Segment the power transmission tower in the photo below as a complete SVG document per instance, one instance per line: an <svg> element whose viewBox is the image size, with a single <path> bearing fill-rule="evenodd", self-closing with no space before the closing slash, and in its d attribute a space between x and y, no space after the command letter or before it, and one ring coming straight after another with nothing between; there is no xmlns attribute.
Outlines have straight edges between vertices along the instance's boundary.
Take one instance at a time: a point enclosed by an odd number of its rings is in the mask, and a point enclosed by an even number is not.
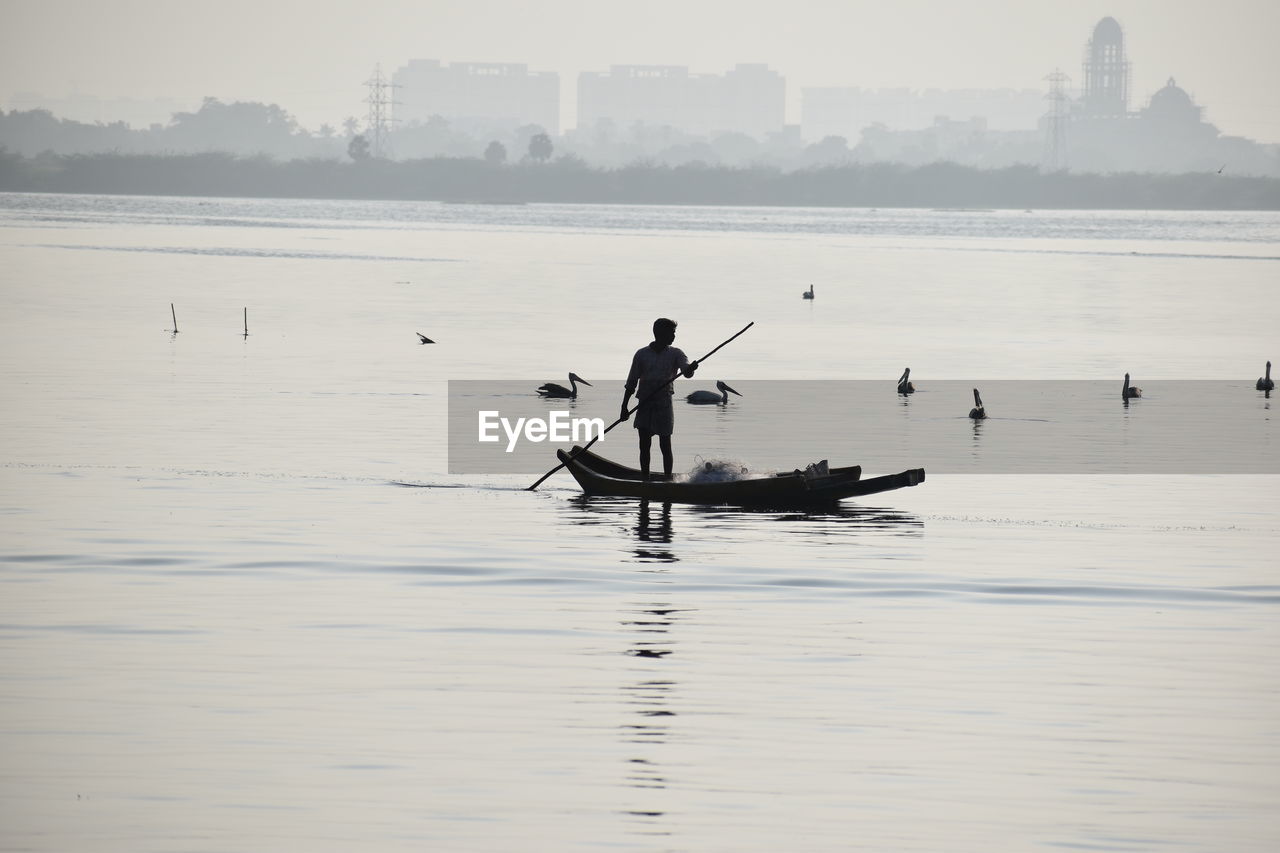
<svg viewBox="0 0 1280 853"><path fill-rule="evenodd" d="M388 82L383 76L380 64L375 66L373 77L365 83L368 89L366 101L368 108L366 123L370 146L370 155L374 158L387 158L391 157L390 142L390 123L395 120L390 117L390 107L396 103L392 100L390 90L400 86Z"/></svg>
<svg viewBox="0 0 1280 853"><path fill-rule="evenodd" d="M1067 140L1070 117L1070 101L1065 86L1071 78L1059 69L1043 78L1050 82L1050 89L1045 98L1051 103L1046 118L1043 168L1047 171L1058 171L1068 168L1068 147Z"/></svg>

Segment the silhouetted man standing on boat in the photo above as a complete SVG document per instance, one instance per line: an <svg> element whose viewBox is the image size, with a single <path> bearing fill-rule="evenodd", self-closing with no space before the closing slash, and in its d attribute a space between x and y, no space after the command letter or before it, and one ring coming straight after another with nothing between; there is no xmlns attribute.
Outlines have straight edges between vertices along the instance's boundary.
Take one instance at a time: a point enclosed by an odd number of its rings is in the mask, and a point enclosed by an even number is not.
<svg viewBox="0 0 1280 853"><path fill-rule="evenodd" d="M628 417L628 404L634 393L639 401L633 426L638 430L641 468L645 479L649 479L652 437L658 435L665 474L670 477L673 467L673 455L671 439L674 427L673 388L671 382L678 372L686 377L692 377L699 364L695 361L690 363L682 350L673 346L677 323L667 318L660 318L653 323L654 341L635 352L627 380L620 418L624 420Z"/></svg>

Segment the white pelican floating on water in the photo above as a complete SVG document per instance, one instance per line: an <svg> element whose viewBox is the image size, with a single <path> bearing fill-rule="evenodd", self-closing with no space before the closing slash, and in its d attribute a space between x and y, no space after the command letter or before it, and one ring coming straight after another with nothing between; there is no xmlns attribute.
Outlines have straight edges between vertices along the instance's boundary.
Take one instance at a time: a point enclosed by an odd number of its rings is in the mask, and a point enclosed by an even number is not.
<svg viewBox="0 0 1280 853"><path fill-rule="evenodd" d="M969 412L968 417L978 421L987 417L978 389L974 388L973 391L975 403L975 407Z"/></svg>
<svg viewBox="0 0 1280 853"><path fill-rule="evenodd" d="M901 395L908 395L915 392L914 386L909 380L910 368L906 368L899 380L897 386L897 393Z"/></svg>
<svg viewBox="0 0 1280 853"><path fill-rule="evenodd" d="M1122 399L1128 400L1129 399L1139 398L1143 395L1141 389L1130 385L1130 374L1126 373L1124 377L1124 384L1122 390Z"/></svg>
<svg viewBox="0 0 1280 853"><path fill-rule="evenodd" d="M1274 381L1270 378L1271 366L1271 361L1266 362L1265 376L1257 380L1256 386L1256 390L1260 390L1267 391L1274 390Z"/></svg>
<svg viewBox="0 0 1280 853"><path fill-rule="evenodd" d="M716 387L720 393L704 390L700 390L687 395L686 399L689 403L700 404L727 404L729 392L741 396L741 394L722 381L717 381Z"/></svg>
<svg viewBox="0 0 1280 853"><path fill-rule="evenodd" d="M545 383L536 390L539 395L549 398L576 398L578 392L577 383L592 386L589 382L571 372L568 376L571 387L567 388L555 383Z"/></svg>
<svg viewBox="0 0 1280 853"><path fill-rule="evenodd" d="M416 333L420 339L421 344L434 344L435 341L425 336L420 333Z"/></svg>
<svg viewBox="0 0 1280 853"><path fill-rule="evenodd" d="M814 289L812 283L808 290L802 293L802 298L810 300L814 299Z"/></svg>

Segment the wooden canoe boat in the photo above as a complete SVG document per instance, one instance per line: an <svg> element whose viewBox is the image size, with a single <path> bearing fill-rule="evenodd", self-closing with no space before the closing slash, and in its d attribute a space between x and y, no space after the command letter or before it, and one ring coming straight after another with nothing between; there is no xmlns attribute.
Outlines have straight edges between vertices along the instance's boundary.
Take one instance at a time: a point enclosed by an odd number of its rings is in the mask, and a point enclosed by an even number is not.
<svg viewBox="0 0 1280 853"><path fill-rule="evenodd" d="M896 474L862 480L860 466L832 468L824 475L809 475L802 472L791 472L758 478L717 482L692 482L670 481L660 474L646 482L639 470L623 466L575 446L570 452L559 450L556 454L587 494L635 497L683 503L773 506L778 507L835 503L844 498L861 496L917 485L925 480L924 469L912 469Z"/></svg>

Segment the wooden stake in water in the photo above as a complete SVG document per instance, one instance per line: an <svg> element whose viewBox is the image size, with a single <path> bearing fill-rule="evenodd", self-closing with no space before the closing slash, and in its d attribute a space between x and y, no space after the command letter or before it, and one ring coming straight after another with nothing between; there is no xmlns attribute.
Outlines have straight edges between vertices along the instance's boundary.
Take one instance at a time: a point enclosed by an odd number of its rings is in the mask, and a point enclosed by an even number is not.
<svg viewBox="0 0 1280 853"><path fill-rule="evenodd" d="M172 302L171 305L171 314L173 318L173 328L172 330L173 334L177 334L179 330L178 329L178 325L176 319L176 311Z"/></svg>
<svg viewBox="0 0 1280 853"><path fill-rule="evenodd" d="M244 309L244 331L243 336L247 338L249 335L247 325L247 306Z"/></svg>

